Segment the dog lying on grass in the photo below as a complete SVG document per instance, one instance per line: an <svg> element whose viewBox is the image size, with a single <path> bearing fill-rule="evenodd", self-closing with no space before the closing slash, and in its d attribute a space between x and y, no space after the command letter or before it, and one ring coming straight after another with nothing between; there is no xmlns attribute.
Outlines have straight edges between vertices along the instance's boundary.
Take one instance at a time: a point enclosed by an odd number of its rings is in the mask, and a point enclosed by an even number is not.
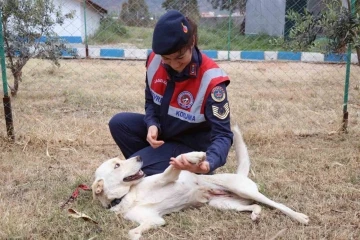
<svg viewBox="0 0 360 240"><path fill-rule="evenodd" d="M99 166L95 173L95 180L92 185L93 197L99 200L103 206L109 208L116 213L131 221L137 222L139 226L129 231L129 237L133 240L140 239L143 232L156 227L164 225L165 221L161 216L190 207L199 206L206 203L213 207L220 209L232 209L236 211L250 211L252 220L256 220L260 217L261 207L253 202L259 202L275 208L302 224L307 224L310 219L306 215L295 211L284 205L271 200L259 192L256 183L247 177L250 169L250 161L247 149L238 126L233 128L236 157L238 164L237 174L228 173L211 175L199 175L186 171L177 170L170 165L163 173L150 176L145 178L144 174L141 170L142 162L141 157L135 157L125 160L114 158L106 161ZM185 154L186 159L193 164L197 164L205 159L206 155L204 152L190 152ZM181 159L181 154L177 158Z"/></svg>

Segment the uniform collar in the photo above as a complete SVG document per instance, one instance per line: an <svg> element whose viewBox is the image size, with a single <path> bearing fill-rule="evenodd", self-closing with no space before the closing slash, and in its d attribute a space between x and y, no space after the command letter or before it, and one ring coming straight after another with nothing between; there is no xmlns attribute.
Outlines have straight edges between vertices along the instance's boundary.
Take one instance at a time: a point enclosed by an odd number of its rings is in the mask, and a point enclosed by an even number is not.
<svg viewBox="0 0 360 240"><path fill-rule="evenodd" d="M192 58L189 64L185 67L183 71L179 73L174 70L168 65L164 64L164 66L171 79L176 82L180 82L186 80L190 78L196 78L198 74L198 71L202 61L202 57L200 52L197 46L196 45L193 49L192 54Z"/></svg>

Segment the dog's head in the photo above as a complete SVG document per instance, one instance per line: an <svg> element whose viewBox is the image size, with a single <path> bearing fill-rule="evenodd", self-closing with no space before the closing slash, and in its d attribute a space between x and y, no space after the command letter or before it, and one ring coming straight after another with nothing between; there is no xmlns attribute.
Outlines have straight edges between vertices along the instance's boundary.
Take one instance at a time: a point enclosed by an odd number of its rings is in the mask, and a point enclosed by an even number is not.
<svg viewBox="0 0 360 240"><path fill-rule="evenodd" d="M129 192L131 186L136 184L146 175L141 171L142 163L141 157L137 156L126 160L121 160L119 157L110 159L101 164L97 169L95 173L95 180L92 185L93 198L99 200L104 207L110 206L111 202L116 199L120 199L124 196Z"/></svg>

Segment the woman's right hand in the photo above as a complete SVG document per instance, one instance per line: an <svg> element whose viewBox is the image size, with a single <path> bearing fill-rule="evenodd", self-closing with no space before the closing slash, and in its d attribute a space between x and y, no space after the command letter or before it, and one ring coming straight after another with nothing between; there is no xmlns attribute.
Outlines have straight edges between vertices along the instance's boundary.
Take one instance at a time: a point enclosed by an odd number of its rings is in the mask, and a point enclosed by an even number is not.
<svg viewBox="0 0 360 240"><path fill-rule="evenodd" d="M148 128L147 138L146 139L153 148L156 148L164 144L164 141L159 141L157 140L158 134L158 128L154 125L153 125Z"/></svg>

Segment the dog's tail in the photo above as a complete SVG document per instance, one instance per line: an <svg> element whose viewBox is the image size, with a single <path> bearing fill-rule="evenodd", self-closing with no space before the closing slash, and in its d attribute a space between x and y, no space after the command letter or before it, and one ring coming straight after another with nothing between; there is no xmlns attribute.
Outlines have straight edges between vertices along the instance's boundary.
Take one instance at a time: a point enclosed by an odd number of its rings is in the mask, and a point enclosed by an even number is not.
<svg viewBox="0 0 360 240"><path fill-rule="evenodd" d="M248 151L240 130L237 124L233 127L234 138L235 150L236 158L238 163L237 174L239 174L247 177L250 170L250 161Z"/></svg>

